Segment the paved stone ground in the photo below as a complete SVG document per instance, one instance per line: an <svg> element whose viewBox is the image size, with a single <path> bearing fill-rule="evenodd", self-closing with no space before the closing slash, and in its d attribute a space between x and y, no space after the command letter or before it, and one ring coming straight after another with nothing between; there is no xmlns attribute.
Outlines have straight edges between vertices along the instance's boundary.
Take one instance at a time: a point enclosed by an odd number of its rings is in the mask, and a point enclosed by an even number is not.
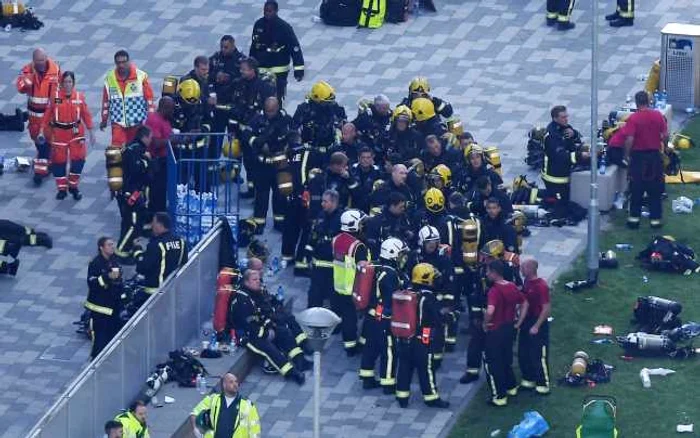
<svg viewBox="0 0 700 438"><path fill-rule="evenodd" d="M577 9L573 16L579 27L565 35L543 25L543 0L438 1L439 14L423 14L403 25L388 25L376 31L326 27L313 21L317 0L292 0L282 3L281 15L295 26L307 58L307 77L301 84L291 83L289 107L294 108L315 79L325 79L335 86L339 99L353 116L357 99L384 91L395 103L405 94L408 81L417 74L429 76L435 94L449 99L479 142L501 146L505 170L511 176L525 170L522 162L526 130L534 123L547 123L549 107L557 103L569 105L573 123L586 135L589 112L590 14ZM118 232L117 205L108 201L101 149L109 139L103 133L97 137L101 147L90 151L82 187L86 197L79 203L55 201L53 183L34 190L27 175L7 174L0 179L0 215L53 234L55 249L23 249L21 272L15 279L0 278L0 421L6 428L1 438L23 436L23 431L36 421L85 363L89 346L74 334L72 325L86 292L85 268L94 251L95 236ZM9 112L25 101L14 92L14 77L36 46L42 45L66 69L77 70L78 87L86 93L93 112L97 113L103 74L111 65L114 51L127 47L137 65L149 72L156 90L164 74L187 72L195 55L213 52L222 33L233 33L246 51L253 22L261 13L261 1L220 1L50 0L31 2L46 25L41 31L0 33L0 111ZM413 409L399 413L386 397L366 396L359 391L354 377L355 363L344 360L336 342L324 358L325 394L324 417L332 419L325 432L340 435L436 436L451 419L455 410L440 413ZM601 115L641 86L634 78L646 71L659 52L661 26L670 21L685 21L700 14L700 4L691 0L663 0L655 2L640 2L636 27L618 30L601 27L600 86ZM243 387L263 410L266 436L309 436L311 384L300 390L254 372ZM586 234L585 226L571 229L537 230L527 243L526 252L540 258L544 275L551 275L571 261ZM438 384L455 406L468 398L467 389L454 384L463 363L462 353L447 362ZM26 134L1 133L0 150L10 156L34 154ZM613 2L604 2L600 12L609 11Z"/></svg>

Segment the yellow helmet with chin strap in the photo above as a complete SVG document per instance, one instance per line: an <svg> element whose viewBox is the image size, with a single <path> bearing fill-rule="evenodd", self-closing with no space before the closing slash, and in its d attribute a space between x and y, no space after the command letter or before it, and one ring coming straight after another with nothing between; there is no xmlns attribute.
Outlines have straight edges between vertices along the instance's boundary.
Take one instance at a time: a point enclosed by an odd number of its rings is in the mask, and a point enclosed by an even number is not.
<svg viewBox="0 0 700 438"><path fill-rule="evenodd" d="M426 94L430 92L430 87L427 77L419 76L412 79L409 85L409 93L426 93Z"/></svg>
<svg viewBox="0 0 700 438"><path fill-rule="evenodd" d="M483 147L476 143L472 143L470 144L464 148L464 154L465 160L469 161L470 155L473 154L477 154L481 155L483 160L484 151Z"/></svg>
<svg viewBox="0 0 700 438"><path fill-rule="evenodd" d="M492 240L487 242L481 250L481 254L485 256L494 258L499 259L504 255L505 249L503 242L500 240Z"/></svg>
<svg viewBox="0 0 700 438"><path fill-rule="evenodd" d="M404 105L398 105L394 110L392 116L392 120L401 121L407 121L409 124L413 118L413 114L411 110L408 106Z"/></svg>
<svg viewBox="0 0 700 438"><path fill-rule="evenodd" d="M311 100L317 103L331 102L335 101L335 90L328 82L324 81L320 81L315 83L312 87L310 92L307 97Z"/></svg>
<svg viewBox="0 0 700 438"><path fill-rule="evenodd" d="M435 187L442 188L451 186L452 180L452 173L449 167L443 164L439 164L430 171L429 178L430 183Z"/></svg>
<svg viewBox="0 0 700 438"><path fill-rule="evenodd" d="M440 276L439 271L432 265L428 263L418 263L413 269L411 275L411 280L413 284L428 286L434 286L436 281Z"/></svg>
<svg viewBox="0 0 700 438"><path fill-rule="evenodd" d="M178 83L177 92L180 98L185 102L193 105L199 103L201 92L199 84L196 80L192 79L187 79Z"/></svg>
<svg viewBox="0 0 700 438"><path fill-rule="evenodd" d="M420 122L425 121L430 119L436 115L435 110L434 104L430 99L421 97L413 100L411 107L411 111L415 117L416 121Z"/></svg>
<svg viewBox="0 0 700 438"><path fill-rule="evenodd" d="M434 187L427 190L424 196L424 202L426 207L429 211L434 213L438 213L444 210L445 206L445 199L444 195L440 189Z"/></svg>

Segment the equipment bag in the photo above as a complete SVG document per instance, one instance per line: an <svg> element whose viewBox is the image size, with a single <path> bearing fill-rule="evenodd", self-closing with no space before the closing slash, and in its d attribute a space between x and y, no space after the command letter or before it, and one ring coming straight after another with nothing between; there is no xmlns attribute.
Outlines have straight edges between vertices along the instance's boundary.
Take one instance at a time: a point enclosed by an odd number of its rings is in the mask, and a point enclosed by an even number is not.
<svg viewBox="0 0 700 438"><path fill-rule="evenodd" d="M652 242L643 250L638 254L637 259L641 260L642 266L646 269L680 273L687 275L700 272L700 265L695 260L695 253L691 248L683 244L676 242L674 238L670 236L655 236Z"/></svg>
<svg viewBox="0 0 700 438"><path fill-rule="evenodd" d="M409 7L409 0L387 0L387 9L385 18L387 22L392 23L400 23L408 21Z"/></svg>
<svg viewBox="0 0 700 438"><path fill-rule="evenodd" d="M170 360L166 363L172 371L171 379L177 381L179 386L184 387L196 387L196 379L199 374L205 375L205 376L209 374L203 364L193 356L182 349L170 352L169 355Z"/></svg>
<svg viewBox="0 0 700 438"><path fill-rule="evenodd" d="M323 0L320 6L320 17L325 24L335 26L356 26L360 18L361 2L360 0Z"/></svg>
<svg viewBox="0 0 700 438"><path fill-rule="evenodd" d="M581 423L576 430L576 438L616 438L618 434L616 427L616 400L610 396L598 396L592 395L585 398L583 402L583 410Z"/></svg>
<svg viewBox="0 0 700 438"><path fill-rule="evenodd" d="M358 27L377 28L382 27L386 12L386 0L363 0L360 16L358 22Z"/></svg>
<svg viewBox="0 0 700 438"><path fill-rule="evenodd" d="M356 310L364 310L368 307L372 293L375 274L375 269L373 265L366 261L360 261L357 266L357 271L354 279L352 295Z"/></svg>
<svg viewBox="0 0 700 438"><path fill-rule="evenodd" d="M401 339L409 339L415 336L417 324L418 302L418 293L408 290L397 291L392 294L392 306L391 329L393 335Z"/></svg>

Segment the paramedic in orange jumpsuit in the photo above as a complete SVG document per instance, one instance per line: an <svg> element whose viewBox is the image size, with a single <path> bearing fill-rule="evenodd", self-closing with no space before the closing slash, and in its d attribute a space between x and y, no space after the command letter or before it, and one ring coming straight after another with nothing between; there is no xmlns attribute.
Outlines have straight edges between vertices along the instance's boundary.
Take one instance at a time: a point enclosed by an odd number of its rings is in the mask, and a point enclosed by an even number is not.
<svg viewBox="0 0 700 438"><path fill-rule="evenodd" d="M28 99L28 129L30 137L35 144L38 153L34 161L34 181L37 186L41 184L42 180L48 175L50 146L46 138L40 141L38 137L43 117L49 102L49 98L54 95L58 86L60 71L58 64L48 58L46 52L40 48L36 48L32 55L32 62L23 67L16 82L16 88L20 94L26 94Z"/></svg>
<svg viewBox="0 0 700 438"><path fill-rule="evenodd" d="M51 164L52 172L55 178L58 191L56 199L63 200L70 193L76 201L82 198L78 186L81 173L85 163L86 149L85 129L89 132L90 143L94 145L95 141L92 116L86 103L84 94L75 90L75 76L73 72L67 71L61 75L61 86L50 100L48 108L44 115L41 128L40 137L46 137L46 131L51 130ZM66 178L66 165L70 154L70 169Z"/></svg>

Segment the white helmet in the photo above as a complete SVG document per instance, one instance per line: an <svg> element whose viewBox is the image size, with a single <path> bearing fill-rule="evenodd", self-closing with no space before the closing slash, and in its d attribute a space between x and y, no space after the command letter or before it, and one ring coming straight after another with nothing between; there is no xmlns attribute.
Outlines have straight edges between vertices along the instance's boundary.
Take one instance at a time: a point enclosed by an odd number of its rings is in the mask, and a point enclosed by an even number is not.
<svg viewBox="0 0 700 438"><path fill-rule="evenodd" d="M398 238L390 237L382 242L380 252L380 258L388 260L393 260L398 262L402 256L406 255L408 248L406 244Z"/></svg>
<svg viewBox="0 0 700 438"><path fill-rule="evenodd" d="M366 219L365 213L359 210L355 209L350 209L344 212L343 212L340 219L341 223L341 231L353 233L359 232L361 227L361 223Z"/></svg>
<svg viewBox="0 0 700 438"><path fill-rule="evenodd" d="M422 247L425 242L432 241L437 241L439 242L441 238L439 232L436 227L426 225L419 230L418 237L418 244Z"/></svg>

